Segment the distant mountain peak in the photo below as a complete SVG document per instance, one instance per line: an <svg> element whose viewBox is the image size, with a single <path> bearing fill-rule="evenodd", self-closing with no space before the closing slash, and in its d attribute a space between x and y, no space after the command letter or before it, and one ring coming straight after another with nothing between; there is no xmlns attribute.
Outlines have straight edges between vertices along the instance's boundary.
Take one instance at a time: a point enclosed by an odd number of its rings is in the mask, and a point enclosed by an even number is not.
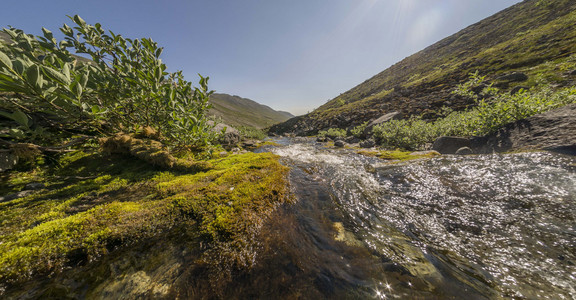
<svg viewBox="0 0 576 300"><path fill-rule="evenodd" d="M210 97L210 102L213 106L209 113L217 117L222 118L223 122L232 126L249 126L262 129L278 123L285 121L295 116L287 112L278 111L250 99L244 98L239 96L220 93L215 93Z"/></svg>

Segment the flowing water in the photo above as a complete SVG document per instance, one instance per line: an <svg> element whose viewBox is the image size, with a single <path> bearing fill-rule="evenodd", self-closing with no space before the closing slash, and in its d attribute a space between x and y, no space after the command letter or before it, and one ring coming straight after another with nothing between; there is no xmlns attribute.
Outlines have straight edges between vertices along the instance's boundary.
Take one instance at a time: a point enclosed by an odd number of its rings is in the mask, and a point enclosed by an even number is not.
<svg viewBox="0 0 576 300"><path fill-rule="evenodd" d="M285 286L268 283L271 293L287 288L296 288L306 299L311 295L328 298L451 298L460 299L509 298L532 299L576 299L576 161L575 157L543 152L499 155L461 156L444 156L432 159L399 163L392 163L356 154L353 150L327 148L308 140L295 141L279 140L285 145L268 150L283 157L286 164L292 167L291 183L298 200L297 204L285 208L271 226L268 236L277 236L280 241L268 241L273 253L263 254L261 263L253 272L275 272L285 279Z"/></svg>
<svg viewBox="0 0 576 300"><path fill-rule="evenodd" d="M399 163L395 163L360 155L351 149L333 149L306 139L278 139L281 145L262 149L280 155L284 164L291 167L290 181L296 202L281 207L262 230L254 266L247 270L232 270L231 280L214 282L208 269L197 263L202 254L200 240L186 234L186 226L140 245L120 250L96 263L72 269L51 278L34 280L5 296L17 299L53 298L138 299L154 298L173 299L525 299L576 299L576 157L543 152L499 155L449 156Z"/></svg>

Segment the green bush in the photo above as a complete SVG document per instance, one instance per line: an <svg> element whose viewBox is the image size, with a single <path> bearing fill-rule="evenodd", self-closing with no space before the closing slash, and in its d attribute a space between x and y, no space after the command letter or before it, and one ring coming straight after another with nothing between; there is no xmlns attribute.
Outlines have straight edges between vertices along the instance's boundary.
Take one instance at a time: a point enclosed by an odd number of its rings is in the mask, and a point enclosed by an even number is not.
<svg viewBox="0 0 576 300"><path fill-rule="evenodd" d="M365 131L367 127L369 122L364 122L364 123L355 127L350 130L349 134L357 138L364 138L365 136Z"/></svg>
<svg viewBox="0 0 576 300"><path fill-rule="evenodd" d="M347 136L347 132L345 129L333 128L329 128L331 129L320 131L318 134L319 137L324 137L329 138L335 140L335 139L344 138Z"/></svg>
<svg viewBox="0 0 576 300"><path fill-rule="evenodd" d="M373 134L381 145L390 148L399 148L413 150L422 148L426 143L432 142L440 136L476 136L488 134L494 132L506 124L529 117L533 115L572 103L576 103L576 88L572 87L557 90L553 90L547 85L528 91L522 91L513 95L499 91L491 86L487 86L479 95L472 93L469 88L480 85L484 79L476 73L471 75L471 80L459 86L455 93L475 98L476 106L466 111L455 112L448 109L444 111L445 117L429 123L420 117L413 117L407 120L394 120L382 124L373 128Z"/></svg>
<svg viewBox="0 0 576 300"><path fill-rule="evenodd" d="M208 78L200 77L200 88L193 88L190 82L185 81L181 71L168 73L160 58L163 49L150 39L129 39L104 30L100 24L90 25L75 15L71 20L77 25L72 28L65 24L60 30L66 35L63 41L58 42L50 31L43 27L43 36L35 37L15 28L3 29L13 40L6 44L0 43L0 92L3 99L0 109L1 115L14 121L6 137L13 140L37 143L56 143L47 131L59 132L65 129L109 135L122 131L128 133L137 131L144 127L153 127L162 138L175 147L184 146L203 146L211 143L214 137L206 116L210 92L207 86ZM90 60L73 55L69 49L76 53L89 56Z"/></svg>
<svg viewBox="0 0 576 300"><path fill-rule="evenodd" d="M253 139L262 140L266 138L267 134L261 129L249 126L240 126L236 128L239 130L240 134L243 139Z"/></svg>

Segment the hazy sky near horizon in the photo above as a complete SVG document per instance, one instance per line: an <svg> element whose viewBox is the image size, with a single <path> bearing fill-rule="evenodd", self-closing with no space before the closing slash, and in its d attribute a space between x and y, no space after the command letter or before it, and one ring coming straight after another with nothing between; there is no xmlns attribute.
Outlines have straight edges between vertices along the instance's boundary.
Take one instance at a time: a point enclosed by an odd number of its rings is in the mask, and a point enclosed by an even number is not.
<svg viewBox="0 0 576 300"><path fill-rule="evenodd" d="M210 77L209 87L217 91L252 99L275 109L300 114L310 111L380 72L404 58L468 26L520 1L516 0L294 0L288 1L266 0L139 0L93 1L61 0L45 1L19 0L5 4L0 12L0 27L12 26L40 36L42 26L55 32L65 23L72 24L66 15L78 14L90 24L101 23L104 28L130 38L150 37L165 48L162 58L170 71L182 70L187 80L197 84L197 73Z"/></svg>

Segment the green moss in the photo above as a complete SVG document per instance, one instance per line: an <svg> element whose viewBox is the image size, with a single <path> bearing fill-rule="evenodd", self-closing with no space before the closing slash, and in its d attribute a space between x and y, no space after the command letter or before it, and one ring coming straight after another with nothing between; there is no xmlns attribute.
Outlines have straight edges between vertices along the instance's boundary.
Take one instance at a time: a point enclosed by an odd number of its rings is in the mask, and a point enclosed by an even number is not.
<svg viewBox="0 0 576 300"><path fill-rule="evenodd" d="M123 247L159 234L188 221L195 223L195 230L201 233L210 249L220 249L218 245L226 244L229 252L206 256L220 259L224 257L241 264L249 261L246 246L254 243L258 230L271 212L281 203L287 199L287 168L280 165L275 155L250 153L209 160L210 169L193 173L181 170L163 171L124 156L107 157L97 153L73 153L61 157L59 166L43 171L46 176L18 173L9 173L8 178L11 185L22 185L28 180L19 181L11 177L25 175L43 181L47 188L27 197L0 203L0 282L14 282L28 279L32 276L57 272L70 265L86 263L108 253L117 247Z"/></svg>
<svg viewBox="0 0 576 300"><path fill-rule="evenodd" d="M393 161L404 161L418 159L427 158L431 158L440 155L439 153L433 151L429 152L409 152L396 150L388 151L377 151L361 150L356 153L363 155L369 156L373 156L377 157L381 159Z"/></svg>
<svg viewBox="0 0 576 300"><path fill-rule="evenodd" d="M261 143L259 143L258 142L257 147L272 146L279 146L281 145L273 141L265 141Z"/></svg>

